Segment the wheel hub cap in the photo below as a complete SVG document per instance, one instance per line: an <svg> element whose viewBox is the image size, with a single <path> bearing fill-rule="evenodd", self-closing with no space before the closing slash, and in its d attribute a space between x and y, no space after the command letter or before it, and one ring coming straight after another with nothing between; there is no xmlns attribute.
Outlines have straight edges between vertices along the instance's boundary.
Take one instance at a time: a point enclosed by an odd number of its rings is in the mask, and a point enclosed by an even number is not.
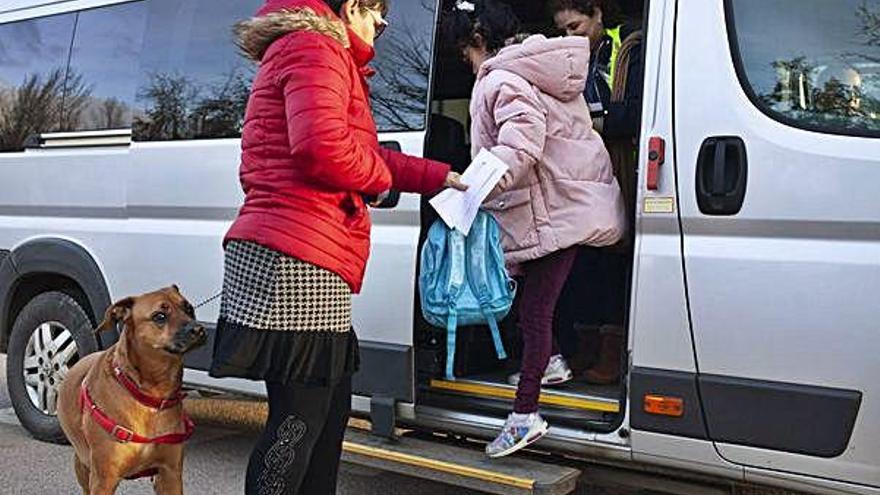
<svg viewBox="0 0 880 495"><path fill-rule="evenodd" d="M33 405L44 413L50 415L55 415L58 391L60 384L78 357L76 343L71 332L63 324L56 322L45 322L32 332L25 350L23 371L27 393Z"/></svg>

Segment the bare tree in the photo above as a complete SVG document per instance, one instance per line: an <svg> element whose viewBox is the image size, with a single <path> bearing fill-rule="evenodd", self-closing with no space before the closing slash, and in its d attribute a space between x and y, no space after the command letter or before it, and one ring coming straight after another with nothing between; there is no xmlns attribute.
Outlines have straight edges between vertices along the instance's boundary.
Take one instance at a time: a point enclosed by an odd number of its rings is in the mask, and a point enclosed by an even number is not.
<svg viewBox="0 0 880 495"><path fill-rule="evenodd" d="M376 64L377 74L371 84L371 97L376 120L388 127L398 130L420 129L424 126L431 66L431 36L417 32L413 26L406 24L389 32L382 46L383 56ZM421 0L421 7L429 12L434 13L433 2Z"/></svg>
<svg viewBox="0 0 880 495"><path fill-rule="evenodd" d="M249 77L237 69L232 69L223 83L211 87L211 94L201 99L190 116L191 129L195 137L208 137L213 138L236 137L240 134L246 107L250 92Z"/></svg>
<svg viewBox="0 0 880 495"><path fill-rule="evenodd" d="M871 9L866 2L856 9L856 16L859 20L860 26L857 33L863 44L867 47L872 48L876 48L880 47L880 9ZM845 53L840 57L843 59L857 59L875 63L880 63L880 56L874 50L874 53L868 53L863 50Z"/></svg>
<svg viewBox="0 0 880 495"><path fill-rule="evenodd" d="M63 69L54 69L43 79L38 73L27 76L21 86L10 91L10 95L5 100L5 107L0 110L0 150L9 151L20 150L29 136L37 133L57 130L58 120L62 98L64 73Z"/></svg>
<svg viewBox="0 0 880 495"><path fill-rule="evenodd" d="M103 129L112 129L125 127L127 125L126 114L130 111L127 105L115 97L104 99L94 111L97 115L95 127Z"/></svg>
<svg viewBox="0 0 880 495"><path fill-rule="evenodd" d="M198 96L198 92L190 80L183 76L164 74L152 74L146 87L141 89L138 93L138 98L146 102L147 106L143 114L135 117L133 124L133 132L144 140L171 140L187 138L189 110Z"/></svg>
<svg viewBox="0 0 880 495"><path fill-rule="evenodd" d="M72 131L80 129L83 124L82 119L84 111L91 100L92 88L83 81L83 76L69 69L63 85L63 94L61 100L61 105L59 123L59 131Z"/></svg>
<svg viewBox="0 0 880 495"><path fill-rule="evenodd" d="M866 1L857 10L856 14L862 25L860 30L860 34L863 38L866 45L873 46L880 46L880 10L876 10L869 8Z"/></svg>
<svg viewBox="0 0 880 495"><path fill-rule="evenodd" d="M152 75L148 84L138 92L138 98L144 102L144 110L134 117L133 132L139 140L165 140L239 137L242 128L246 106L250 93L250 83L254 72L236 67L223 76L223 82L200 89L196 83L182 76L163 74ZM203 96L202 91L209 93Z"/></svg>

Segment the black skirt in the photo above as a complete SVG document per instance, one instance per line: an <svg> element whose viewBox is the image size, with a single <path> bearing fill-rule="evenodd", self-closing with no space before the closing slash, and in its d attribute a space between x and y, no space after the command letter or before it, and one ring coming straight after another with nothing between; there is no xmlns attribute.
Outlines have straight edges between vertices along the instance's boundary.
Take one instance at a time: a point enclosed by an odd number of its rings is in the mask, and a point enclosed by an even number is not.
<svg viewBox="0 0 880 495"><path fill-rule="evenodd" d="M352 294L349 286L337 274L252 242L232 241L226 245L224 283L210 375L214 377L237 377L279 383L292 382L321 385L332 385L355 372L358 366L358 342L351 325Z"/></svg>

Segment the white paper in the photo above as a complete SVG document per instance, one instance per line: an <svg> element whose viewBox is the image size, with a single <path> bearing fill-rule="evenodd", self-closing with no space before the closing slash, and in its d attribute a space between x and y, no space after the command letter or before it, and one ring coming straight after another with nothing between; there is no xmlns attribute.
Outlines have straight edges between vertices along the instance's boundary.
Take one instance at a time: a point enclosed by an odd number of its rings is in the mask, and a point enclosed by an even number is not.
<svg viewBox="0 0 880 495"><path fill-rule="evenodd" d="M467 235L474 221L480 206L508 170L508 165L487 150L482 149L462 175L462 182L470 187L466 192L448 189L435 196L430 202L441 218L451 228L456 229Z"/></svg>

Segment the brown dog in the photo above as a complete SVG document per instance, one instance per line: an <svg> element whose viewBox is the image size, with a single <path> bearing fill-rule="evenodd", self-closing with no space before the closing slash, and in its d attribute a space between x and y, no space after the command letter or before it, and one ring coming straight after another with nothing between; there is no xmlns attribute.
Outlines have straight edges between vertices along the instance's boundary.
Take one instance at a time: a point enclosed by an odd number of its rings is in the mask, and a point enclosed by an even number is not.
<svg viewBox="0 0 880 495"><path fill-rule="evenodd" d="M62 428L75 450L75 472L84 493L94 495L113 494L122 479L153 475L155 493L166 495L182 494L183 443L192 432L192 424L183 412L181 389L184 353L205 343L206 330L195 321L193 306L174 287L120 300L111 306L97 331L112 329L121 322L123 329L118 342L106 350L84 357L70 370L59 391L58 414Z"/></svg>

